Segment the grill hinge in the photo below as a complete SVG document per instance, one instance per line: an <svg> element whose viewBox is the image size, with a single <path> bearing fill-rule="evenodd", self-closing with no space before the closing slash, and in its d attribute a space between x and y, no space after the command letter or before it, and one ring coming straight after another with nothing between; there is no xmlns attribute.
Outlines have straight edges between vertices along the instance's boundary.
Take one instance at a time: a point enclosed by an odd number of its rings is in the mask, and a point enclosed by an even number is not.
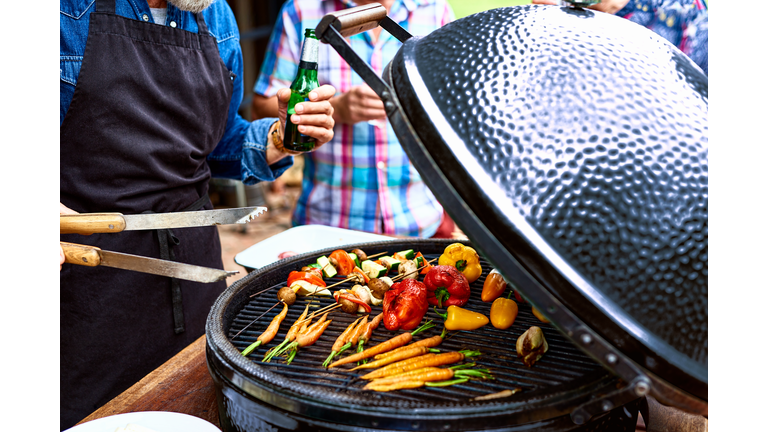
<svg viewBox="0 0 768 432"><path fill-rule="evenodd" d="M571 414L571 419L575 424L580 425L585 423L595 416L609 411L616 407L624 405L638 398L646 395L650 389L651 383L649 379L645 377L639 377L630 384L620 389L610 393L602 397L590 401L576 408Z"/></svg>

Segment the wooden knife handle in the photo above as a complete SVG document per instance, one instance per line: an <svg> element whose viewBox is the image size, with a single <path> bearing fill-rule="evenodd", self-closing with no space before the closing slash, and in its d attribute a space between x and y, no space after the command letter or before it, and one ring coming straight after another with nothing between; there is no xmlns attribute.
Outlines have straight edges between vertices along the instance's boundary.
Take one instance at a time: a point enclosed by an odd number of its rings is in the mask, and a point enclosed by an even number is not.
<svg viewBox="0 0 768 432"><path fill-rule="evenodd" d="M59 242L64 252L65 258L65 262L67 263L94 267L100 265L101 261L101 257L99 253L100 248L93 246L88 246L64 242Z"/></svg>
<svg viewBox="0 0 768 432"><path fill-rule="evenodd" d="M87 235L95 233L114 233L123 231L126 226L122 213L83 213L85 214L64 215L60 215L60 234L82 234Z"/></svg>

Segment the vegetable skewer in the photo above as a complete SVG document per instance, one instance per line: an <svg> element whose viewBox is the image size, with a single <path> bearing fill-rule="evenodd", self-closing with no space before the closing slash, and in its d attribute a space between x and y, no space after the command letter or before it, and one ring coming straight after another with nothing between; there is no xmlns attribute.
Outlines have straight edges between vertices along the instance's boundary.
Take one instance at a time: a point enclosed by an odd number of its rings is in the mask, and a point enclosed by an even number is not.
<svg viewBox="0 0 768 432"><path fill-rule="evenodd" d="M346 343L349 336L354 330L356 325L360 319L359 317L349 325L339 336L333 344L331 353L321 366L327 367L333 357L337 355L342 347Z"/></svg>
<svg viewBox="0 0 768 432"><path fill-rule="evenodd" d="M434 326L430 320L425 324L409 333L403 333L377 345L368 349L332 363L329 367L330 368L366 359L390 350L404 345L411 341L413 336Z"/></svg>
<svg viewBox="0 0 768 432"><path fill-rule="evenodd" d="M362 379L371 380L385 377L426 367L436 367L459 362L468 357L481 355L480 351L475 351L463 350L463 351L443 353L441 354L428 354L394 363L360 377Z"/></svg>
<svg viewBox="0 0 768 432"><path fill-rule="evenodd" d="M280 325L284 318L286 317L288 309L288 305L283 302L283 310L277 315L273 319L265 331L258 337L256 341L243 350L241 354L245 357L262 344L268 344L276 335Z"/></svg>

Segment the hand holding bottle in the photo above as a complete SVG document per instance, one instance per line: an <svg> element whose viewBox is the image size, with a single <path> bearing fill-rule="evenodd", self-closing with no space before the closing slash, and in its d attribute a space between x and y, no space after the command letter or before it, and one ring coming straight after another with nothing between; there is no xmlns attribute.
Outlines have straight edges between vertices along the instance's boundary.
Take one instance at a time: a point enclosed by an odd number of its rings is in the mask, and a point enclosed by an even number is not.
<svg viewBox="0 0 768 432"><path fill-rule="evenodd" d="M336 91L334 87L329 85L323 85L311 91L308 96L309 102L301 102L295 105L295 113L290 116L291 122L298 126L298 131L302 134L306 135L315 139L316 143L315 149L333 139L333 128L335 124L333 117L334 110L329 101L335 95ZM277 92L278 110L278 117L282 124L286 124L287 111L291 93L290 89L283 88Z"/></svg>

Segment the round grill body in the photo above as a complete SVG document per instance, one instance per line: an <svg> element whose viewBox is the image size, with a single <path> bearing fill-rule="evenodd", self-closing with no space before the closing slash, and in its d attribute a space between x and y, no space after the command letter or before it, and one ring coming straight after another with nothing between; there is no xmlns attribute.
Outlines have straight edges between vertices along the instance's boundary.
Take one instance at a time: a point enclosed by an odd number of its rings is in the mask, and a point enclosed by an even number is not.
<svg viewBox="0 0 768 432"><path fill-rule="evenodd" d="M445 350L478 349L484 354L475 360L477 367L490 368L496 380L476 381L444 388L425 388L384 393L362 391L363 382L356 378L361 371L352 372L346 367L325 370L321 365L336 338L357 316L337 311L328 316L333 321L318 342L300 350L289 366L281 358L265 364L260 362L266 350L280 343L305 306L303 297L293 305L274 340L245 358L239 353L260 335L281 308L275 307L250 327L250 322L275 304L277 291L284 285L289 273L334 250L327 249L289 258L251 273L228 288L213 306L206 329L208 366L216 386L222 428L227 431L296 430L408 430L438 431L453 430L483 430L610 431L633 430L637 419L638 399L634 398L578 426L569 416L575 409L592 400L611 393L624 384L571 343L552 326L541 322L531 314L530 305L521 304L518 317L511 329L499 330L488 325L472 332L453 332L438 348ZM370 254L411 249L421 251L427 259L437 258L451 241L408 239L344 246L345 251L358 247ZM518 336L535 324L543 329L550 347L548 353L530 369L516 357L515 344ZM465 307L489 315L490 304L480 301L481 285L492 267L483 259L483 275L474 283L472 297ZM503 399L474 402L471 398L519 387L520 392ZM380 343L402 332L388 332L382 324L375 332L368 346ZM440 334L443 320L430 309L425 319L433 319L439 325L414 339ZM320 307L331 303L331 299L318 300ZM379 306L374 307L371 318L382 311ZM251 298L252 294L271 288L261 295ZM350 288L352 283L347 282L337 288Z"/></svg>

